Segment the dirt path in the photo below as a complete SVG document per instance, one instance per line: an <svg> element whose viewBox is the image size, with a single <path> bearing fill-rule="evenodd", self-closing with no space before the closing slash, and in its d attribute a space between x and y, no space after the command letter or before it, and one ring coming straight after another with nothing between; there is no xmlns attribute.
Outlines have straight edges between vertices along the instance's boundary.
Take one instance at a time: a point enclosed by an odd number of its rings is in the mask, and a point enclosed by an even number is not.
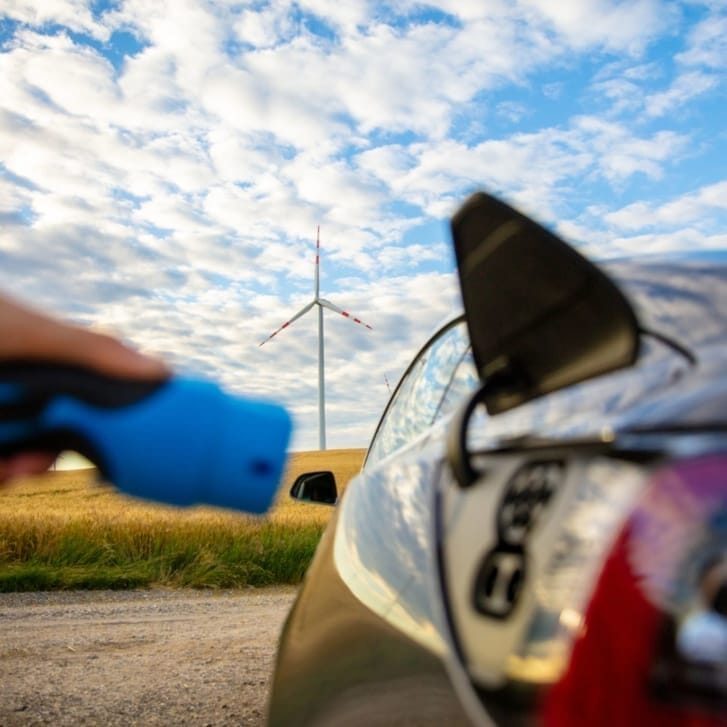
<svg viewBox="0 0 727 727"><path fill-rule="evenodd" d="M0 594L0 725L51 725L259 725L263 723L270 675L278 634L295 592L292 587L228 592L158 591Z"/></svg>

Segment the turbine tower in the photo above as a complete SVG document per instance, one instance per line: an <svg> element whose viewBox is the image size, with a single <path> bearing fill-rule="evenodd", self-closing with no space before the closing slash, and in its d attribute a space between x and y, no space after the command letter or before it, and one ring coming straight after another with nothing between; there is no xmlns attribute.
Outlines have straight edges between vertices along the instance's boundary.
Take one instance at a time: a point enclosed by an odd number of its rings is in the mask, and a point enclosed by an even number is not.
<svg viewBox="0 0 727 727"><path fill-rule="evenodd" d="M281 331L303 316L315 306L318 306L318 389L319 411L319 449L326 450L325 415L325 387L324 364L324 340L323 307L327 308L371 330L371 326L325 299L320 297L320 228L318 225L316 239L316 250L314 284L314 298L267 338L258 345L261 347Z"/></svg>

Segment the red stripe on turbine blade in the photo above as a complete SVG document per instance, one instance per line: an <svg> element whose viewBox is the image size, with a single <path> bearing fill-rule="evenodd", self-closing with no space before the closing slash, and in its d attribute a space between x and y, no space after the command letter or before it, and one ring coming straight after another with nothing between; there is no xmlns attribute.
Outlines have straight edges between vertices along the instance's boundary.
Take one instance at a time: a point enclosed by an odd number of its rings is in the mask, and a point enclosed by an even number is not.
<svg viewBox="0 0 727 727"><path fill-rule="evenodd" d="M274 337L285 328L289 326L291 322L292 321L287 321L289 322L284 323L280 328L275 331L263 341L259 344L259 347L263 345L273 338Z"/></svg>
<svg viewBox="0 0 727 727"><path fill-rule="evenodd" d="M373 330L372 326L367 324L360 319L353 316L347 311L341 310L340 312L343 316L348 318L357 323L362 325L371 330Z"/></svg>

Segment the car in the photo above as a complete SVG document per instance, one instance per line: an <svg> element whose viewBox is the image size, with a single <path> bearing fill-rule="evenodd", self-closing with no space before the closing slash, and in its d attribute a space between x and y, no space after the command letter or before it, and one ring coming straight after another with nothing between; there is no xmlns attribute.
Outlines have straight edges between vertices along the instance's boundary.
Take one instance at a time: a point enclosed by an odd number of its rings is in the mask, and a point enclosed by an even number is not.
<svg viewBox="0 0 727 727"><path fill-rule="evenodd" d="M541 225L491 195L478 192L465 202L451 223L464 311L442 327L424 346L402 378L385 409L361 471L339 499L283 629L279 643L268 708L269 725L717 725L727 720L727 255L722 251L675 253L592 262ZM331 503L337 500L333 475L319 472L301 476L291 493L302 499Z"/></svg>

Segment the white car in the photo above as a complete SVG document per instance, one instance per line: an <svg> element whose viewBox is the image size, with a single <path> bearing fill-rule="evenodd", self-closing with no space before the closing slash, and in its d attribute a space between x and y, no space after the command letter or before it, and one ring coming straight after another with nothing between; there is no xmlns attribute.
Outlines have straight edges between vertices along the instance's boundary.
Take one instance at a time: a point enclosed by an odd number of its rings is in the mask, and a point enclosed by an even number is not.
<svg viewBox="0 0 727 727"><path fill-rule="evenodd" d="M722 253L622 260L597 267L539 225L488 195L476 194L454 218L452 227L465 311L428 341L400 382L383 415L360 475L349 484L321 541L281 637L268 715L270 725L689 725L725 725L727 716L727 256ZM303 474L292 490L298 498L334 502L336 498L332 474Z"/></svg>

